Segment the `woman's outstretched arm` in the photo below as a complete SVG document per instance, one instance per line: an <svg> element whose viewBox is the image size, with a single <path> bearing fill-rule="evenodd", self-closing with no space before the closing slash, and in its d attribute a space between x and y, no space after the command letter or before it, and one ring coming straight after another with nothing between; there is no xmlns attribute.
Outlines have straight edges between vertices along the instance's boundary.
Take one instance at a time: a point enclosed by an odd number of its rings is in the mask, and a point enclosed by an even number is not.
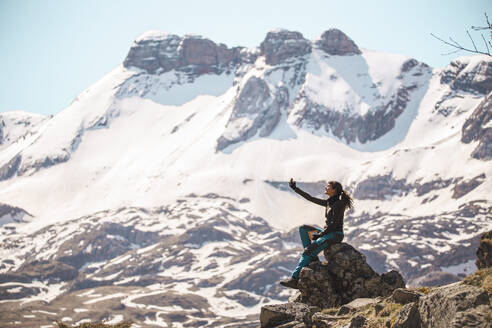
<svg viewBox="0 0 492 328"><path fill-rule="evenodd" d="M322 199L314 197L310 195L306 192L302 190L296 186L296 182L291 178L289 185L293 190L307 200L324 207L328 206L327 205L327 200Z"/></svg>

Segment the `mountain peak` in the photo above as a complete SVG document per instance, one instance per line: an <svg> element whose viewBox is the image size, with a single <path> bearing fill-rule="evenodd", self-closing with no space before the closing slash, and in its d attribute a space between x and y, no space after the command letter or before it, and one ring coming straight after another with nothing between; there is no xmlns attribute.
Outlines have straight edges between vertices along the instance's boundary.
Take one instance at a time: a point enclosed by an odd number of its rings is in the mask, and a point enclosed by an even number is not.
<svg viewBox="0 0 492 328"><path fill-rule="evenodd" d="M266 37L260 46L261 55L266 56L266 63L270 65L275 65L280 63L287 59L295 57L299 57L304 55L310 53L312 49L311 42L303 37L302 33L295 31L291 31L284 29L277 29L267 33Z"/></svg>
<svg viewBox="0 0 492 328"><path fill-rule="evenodd" d="M331 55L348 55L361 54L360 50L353 40L340 30L336 29L329 29L322 34L319 39L315 41L316 45L327 53Z"/></svg>

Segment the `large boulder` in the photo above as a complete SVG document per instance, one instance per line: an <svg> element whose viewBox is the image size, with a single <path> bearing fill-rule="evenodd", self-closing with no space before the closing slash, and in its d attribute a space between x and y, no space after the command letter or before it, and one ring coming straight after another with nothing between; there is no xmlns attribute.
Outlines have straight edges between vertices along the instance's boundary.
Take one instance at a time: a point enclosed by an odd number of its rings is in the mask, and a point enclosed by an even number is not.
<svg viewBox="0 0 492 328"><path fill-rule="evenodd" d="M393 271L380 275L375 272L367 263L364 255L347 243L340 243L327 248L324 252L327 263L316 262L312 263L307 267L302 269L300 274L299 285L300 294L298 296L297 300L303 303L324 308L336 307L358 298L373 298L379 296L388 296L397 288L403 288L405 285L401 276L398 272Z"/></svg>
<svg viewBox="0 0 492 328"><path fill-rule="evenodd" d="M479 247L476 253L477 256L476 265L478 269L483 269L492 266L492 230L482 234Z"/></svg>
<svg viewBox="0 0 492 328"><path fill-rule="evenodd" d="M274 305L268 305L261 308L260 319L260 323L262 328L272 327L276 327L283 324L291 322L295 324L300 323L304 323L309 325L312 323L311 319L314 313L321 311L319 308L296 302L291 303L280 304Z"/></svg>
<svg viewBox="0 0 492 328"><path fill-rule="evenodd" d="M428 327L436 328L463 327L489 327L485 321L485 315L490 309L490 305L488 293L482 288L460 283L456 283L438 288L432 292L420 298L418 302L418 309L423 328Z"/></svg>

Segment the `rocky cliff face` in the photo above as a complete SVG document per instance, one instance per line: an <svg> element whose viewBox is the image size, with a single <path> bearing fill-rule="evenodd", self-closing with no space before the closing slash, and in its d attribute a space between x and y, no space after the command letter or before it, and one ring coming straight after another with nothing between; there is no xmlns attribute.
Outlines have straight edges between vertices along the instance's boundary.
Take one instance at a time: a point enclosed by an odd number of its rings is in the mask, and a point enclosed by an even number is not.
<svg viewBox="0 0 492 328"><path fill-rule="evenodd" d="M473 112L471 116L466 121L462 128L462 136L461 141L465 143L469 143L474 141L478 141L478 145L472 153L471 157L482 160L488 160L492 159L492 128L489 123L492 118L492 91L487 96Z"/></svg>
<svg viewBox="0 0 492 328"><path fill-rule="evenodd" d="M126 67L134 67L142 69L151 74L160 74L168 72L172 70L191 71L196 75L209 73L220 74L227 66L254 61L241 51L245 48L238 47L230 49L222 44L217 44L211 40L196 36L189 35L182 37L170 34L166 35L149 33L136 40L132 46L123 64Z"/></svg>
<svg viewBox="0 0 492 328"><path fill-rule="evenodd" d="M347 55L353 55L362 54L355 42L346 35L341 31L337 29L331 29L324 32L318 40L314 43L321 49L325 52L330 55L338 55L342 56Z"/></svg>

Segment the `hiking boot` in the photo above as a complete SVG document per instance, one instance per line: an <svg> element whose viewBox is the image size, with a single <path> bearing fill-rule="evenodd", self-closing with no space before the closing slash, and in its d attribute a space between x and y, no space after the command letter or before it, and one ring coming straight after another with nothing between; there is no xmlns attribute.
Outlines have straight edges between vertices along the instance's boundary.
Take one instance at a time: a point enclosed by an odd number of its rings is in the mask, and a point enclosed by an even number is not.
<svg viewBox="0 0 492 328"><path fill-rule="evenodd" d="M285 287L296 289L298 289L298 279L291 277L291 278L283 280L280 281L280 284Z"/></svg>

